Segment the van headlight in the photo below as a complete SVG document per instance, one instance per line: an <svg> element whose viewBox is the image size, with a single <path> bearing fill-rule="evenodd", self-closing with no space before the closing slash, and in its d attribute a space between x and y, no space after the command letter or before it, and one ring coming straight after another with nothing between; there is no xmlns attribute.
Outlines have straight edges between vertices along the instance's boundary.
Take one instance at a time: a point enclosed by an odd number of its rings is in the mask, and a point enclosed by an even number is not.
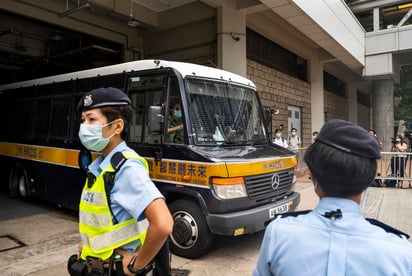
<svg viewBox="0 0 412 276"><path fill-rule="evenodd" d="M222 199L231 199L235 198L246 197L247 195L246 189L243 177L236 177L234 178L212 178L212 182L213 188L215 191L218 197Z"/></svg>

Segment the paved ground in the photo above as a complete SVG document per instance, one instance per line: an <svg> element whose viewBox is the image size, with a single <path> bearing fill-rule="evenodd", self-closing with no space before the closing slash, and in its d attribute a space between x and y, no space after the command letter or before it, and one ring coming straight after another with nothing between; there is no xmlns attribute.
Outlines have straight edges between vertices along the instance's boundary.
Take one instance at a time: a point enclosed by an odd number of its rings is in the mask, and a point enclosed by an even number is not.
<svg viewBox="0 0 412 276"><path fill-rule="evenodd" d="M77 243L79 239L77 231L77 217L72 213L68 213L54 207L41 204L18 202L0 194L0 199L3 208L0 214L0 275L35 275L39 276L50 275L69 275L66 271L66 259L77 250ZM241 237L219 237L210 252L200 259L192 260L181 258L176 256L172 256L172 268L188 271L190 276L219 275L231 276L250 275L256 262L263 232ZM378 188L370 188L364 195L362 205L366 216L376 218L397 228L408 233L412 233L412 205L410 201L412 194L412 189ZM313 191L313 186L304 174L299 180L295 189L301 193L301 203L298 208L300 210L313 209L318 200ZM19 213L18 217L12 214Z"/></svg>

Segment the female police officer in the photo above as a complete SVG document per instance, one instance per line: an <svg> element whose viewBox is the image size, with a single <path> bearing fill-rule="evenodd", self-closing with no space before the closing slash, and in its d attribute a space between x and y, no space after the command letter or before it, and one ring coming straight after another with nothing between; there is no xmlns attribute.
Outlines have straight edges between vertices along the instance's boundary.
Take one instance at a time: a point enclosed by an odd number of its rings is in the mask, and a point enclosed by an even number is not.
<svg viewBox="0 0 412 276"><path fill-rule="evenodd" d="M407 239L407 235L374 220L367 220L362 216L360 207L361 195L367 188L375 176L377 165L376 159L380 159L379 145L374 137L370 136L366 130L352 123L341 120L330 120L322 127L315 141L306 151L304 159L310 171L315 190L320 199L319 203L313 211L302 214L295 213L272 221L266 230L257 265L252 275L378 275L412 275L412 247Z"/></svg>
<svg viewBox="0 0 412 276"><path fill-rule="evenodd" d="M88 273L92 275L103 275L114 255L121 254L123 267L117 267L116 271L123 270L125 275L134 275L144 268L154 258L165 242L173 227L173 220L163 197L149 178L146 161L125 144L125 128L131 116L131 102L128 96L120 90L115 88L100 88L88 92L80 101L78 107L81 114L81 124L79 132L79 137L83 145L91 151L101 152L100 156L90 164L88 177L82 193L79 210L79 229L81 238L80 251L80 258L86 264ZM107 184L114 185L108 189Z"/></svg>

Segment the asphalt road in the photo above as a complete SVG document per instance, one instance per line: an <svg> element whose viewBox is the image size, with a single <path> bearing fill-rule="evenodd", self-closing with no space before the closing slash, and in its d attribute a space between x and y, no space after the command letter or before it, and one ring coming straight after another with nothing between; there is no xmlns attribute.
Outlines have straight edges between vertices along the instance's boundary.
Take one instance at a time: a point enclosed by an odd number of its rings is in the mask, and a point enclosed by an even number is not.
<svg viewBox="0 0 412 276"><path fill-rule="evenodd" d="M79 239L77 227L77 217L75 213L39 202L23 202L18 200L10 199L5 194L0 194L2 205L0 216L0 275L67 275L66 264L69 256L76 253ZM212 249L200 259L193 260L172 256L172 268L176 269L182 275L198 276L211 275L250 275L255 265L258 255L260 244L263 237L263 231L252 235L236 237L218 237ZM412 233L412 207L410 200L412 193L412 189L369 188L365 194L362 203L365 216L376 218L408 233ZM307 179L303 178L296 184L296 190L301 193L301 202L297 210L313 209L318 200L313 191L312 185Z"/></svg>

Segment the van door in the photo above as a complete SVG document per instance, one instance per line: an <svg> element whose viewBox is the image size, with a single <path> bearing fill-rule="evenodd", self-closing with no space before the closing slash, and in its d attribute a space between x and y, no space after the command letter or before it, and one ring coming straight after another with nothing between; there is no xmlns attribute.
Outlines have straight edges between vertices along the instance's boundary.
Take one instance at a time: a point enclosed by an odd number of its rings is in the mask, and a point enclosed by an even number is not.
<svg viewBox="0 0 412 276"><path fill-rule="evenodd" d="M131 120L129 124L129 142L140 144L149 142L149 133L147 128L148 112L148 106L161 106L162 108L165 100L166 88L167 74L158 74L133 75L128 77L128 92L129 96L132 101L132 105L133 111Z"/></svg>

